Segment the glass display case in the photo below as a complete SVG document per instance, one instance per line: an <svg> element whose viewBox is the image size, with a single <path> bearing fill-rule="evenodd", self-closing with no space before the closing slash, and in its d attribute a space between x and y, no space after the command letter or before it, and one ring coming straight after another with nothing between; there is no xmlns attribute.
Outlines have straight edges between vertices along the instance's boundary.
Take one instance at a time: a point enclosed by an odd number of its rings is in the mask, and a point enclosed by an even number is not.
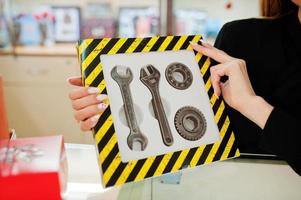
<svg viewBox="0 0 301 200"><path fill-rule="evenodd" d="M162 0L148 1L141 1L137 0L127 1L114 0L114 1L103 0L91 2L87 0L81 1L73 1L69 0L61 1L57 0L49 1L51 0L29 1L14 0L10 1L11 5L9 11L15 23L16 18L21 19L21 27L23 24L23 18L34 18L31 21L27 20L27 24L31 23L31 25L37 23L39 24L42 17L49 16L53 19L53 31L62 30L66 27L66 15L62 18L58 15L58 11L62 14L71 13L73 17L81 16L79 23L67 24L69 25L77 25L80 32L80 37L85 38L116 37L123 36L127 37L159 35L160 1ZM70 8L78 8L78 11L71 10ZM72 30L77 31L76 27L71 27Z"/></svg>
<svg viewBox="0 0 301 200"><path fill-rule="evenodd" d="M159 9L155 7L120 7L118 19L118 35L121 37L148 37L156 35L159 35Z"/></svg>
<svg viewBox="0 0 301 200"><path fill-rule="evenodd" d="M0 45L5 46L4 42L12 33L8 34L9 24L16 35L12 36L18 45L52 45L56 42L73 42L80 38L123 37L141 37L159 35L170 35L201 34L213 42L220 29L225 22L240 18L255 17L259 15L259 0L255 1L242 0L238 1L231 0L225 1L213 0L209 2L204 0L188 0L184 1L178 0L156 0L152 1L128 0L124 1L118 0L109 1L109 0L90 1L52 0L27 1L15 0L1 0L1 11L5 6L7 13L0 12ZM65 14L63 18L57 13Z"/></svg>
<svg viewBox="0 0 301 200"><path fill-rule="evenodd" d="M259 10L260 0L253 1L243 0L238 1L234 0L227 0L223 1L217 0L213 0L209 2L205 0L184 0L186 1L178 0L173 0L173 10L172 8L174 19L173 26L173 30L175 34L202 34L207 41L214 43L216 37L223 24L234 20L246 18L257 17L260 15Z"/></svg>
<svg viewBox="0 0 301 200"><path fill-rule="evenodd" d="M7 0L0 0L0 48L7 48L10 44L9 31L8 16L7 11L8 11L7 7L8 3Z"/></svg>

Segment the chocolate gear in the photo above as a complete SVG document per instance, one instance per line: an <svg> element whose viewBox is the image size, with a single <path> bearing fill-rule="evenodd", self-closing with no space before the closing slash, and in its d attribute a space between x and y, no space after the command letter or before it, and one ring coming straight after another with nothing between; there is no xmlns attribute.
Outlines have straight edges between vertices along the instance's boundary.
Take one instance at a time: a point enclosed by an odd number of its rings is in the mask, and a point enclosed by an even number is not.
<svg viewBox="0 0 301 200"><path fill-rule="evenodd" d="M185 65L181 63L177 62L176 62L168 65L165 71L165 75L168 82L171 86L177 89L182 90L186 89L192 84L193 78L192 74L189 68ZM183 80L177 80L176 74L174 73L179 73Z"/></svg>
<svg viewBox="0 0 301 200"><path fill-rule="evenodd" d="M206 120L202 112L195 108L190 106L187 106L180 108L176 113L174 120L175 125L176 129L181 136L186 140L195 141L201 138L205 134L207 125Z"/></svg>

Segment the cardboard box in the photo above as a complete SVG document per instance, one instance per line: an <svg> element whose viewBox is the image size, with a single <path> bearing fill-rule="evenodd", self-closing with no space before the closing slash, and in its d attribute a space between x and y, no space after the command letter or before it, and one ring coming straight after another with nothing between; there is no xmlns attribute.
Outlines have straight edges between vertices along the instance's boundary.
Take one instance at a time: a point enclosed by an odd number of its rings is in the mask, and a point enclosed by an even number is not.
<svg viewBox="0 0 301 200"><path fill-rule="evenodd" d="M48 199L54 200L61 199L61 192L65 191L67 182L67 162L64 148L63 137L61 136L50 136L46 137L25 138L13 140L1 140L0 157L0 199Z"/></svg>
<svg viewBox="0 0 301 200"><path fill-rule="evenodd" d="M149 177L159 176L168 173L175 172L179 170L239 156L239 152L225 107L224 102L214 96L210 80L210 59L192 50L189 41L197 42L201 39L201 35L191 35L189 36L168 36L145 38L117 38L87 39L79 42L78 49L84 86L100 87L101 93L108 95L109 99L108 106L101 116L94 129L95 139L99 155L99 163L102 173L103 183L105 187L123 184L129 182L142 180ZM128 87L116 80L116 73L123 77L132 76ZM129 136L134 132L140 132L144 137L138 134L140 138L136 139L138 146L133 147ZM156 92L151 92L149 83L159 81ZM152 74L152 78L147 84L146 81Z"/></svg>

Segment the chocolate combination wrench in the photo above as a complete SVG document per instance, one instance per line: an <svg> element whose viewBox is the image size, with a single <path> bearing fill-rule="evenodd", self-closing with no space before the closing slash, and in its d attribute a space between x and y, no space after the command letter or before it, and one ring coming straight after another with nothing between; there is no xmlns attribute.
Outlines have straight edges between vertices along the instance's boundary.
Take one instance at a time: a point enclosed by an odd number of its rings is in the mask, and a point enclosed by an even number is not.
<svg viewBox="0 0 301 200"><path fill-rule="evenodd" d="M137 150L133 148L133 144L135 143L139 143L141 148L140 149L142 152L146 148L148 141L145 135L143 135L139 128L135 114L133 101L130 88L130 84L133 79L133 75L130 69L131 68L126 67L125 69L125 73L120 73L125 68L122 66L116 66L112 69L111 74L111 76L117 83L119 85L123 100L124 105L123 105L125 113L127 123L130 129L130 133L127 138L127 143L130 149L133 150Z"/></svg>
<svg viewBox="0 0 301 200"><path fill-rule="evenodd" d="M149 89L152 95L152 104L155 116L159 123L159 125L163 142L166 146L170 146L172 145L174 141L166 115L164 109L160 95L159 90L160 73L155 67L151 65L148 65L140 69L140 79L143 84Z"/></svg>

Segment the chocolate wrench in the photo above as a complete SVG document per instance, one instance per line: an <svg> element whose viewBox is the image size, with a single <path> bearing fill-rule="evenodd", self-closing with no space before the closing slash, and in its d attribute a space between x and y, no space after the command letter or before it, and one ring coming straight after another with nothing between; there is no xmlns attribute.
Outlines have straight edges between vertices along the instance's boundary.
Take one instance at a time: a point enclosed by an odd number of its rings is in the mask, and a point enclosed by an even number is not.
<svg viewBox="0 0 301 200"><path fill-rule="evenodd" d="M124 67L120 66L116 66L112 69L111 74L111 76L117 83L119 85L123 100L124 104L123 106L124 108L127 123L130 129L130 133L127 138L127 143L130 149L133 150L133 144L137 142L139 143L141 148L140 149L141 151L145 150L146 147L148 142L147 138L142 133L139 128L135 114L133 101L132 98L131 91L129 86L131 82L133 79L133 75L130 69L131 68L126 67L125 70L126 70L124 75L124 73L121 74L117 68L121 69Z"/></svg>
<svg viewBox="0 0 301 200"><path fill-rule="evenodd" d="M166 146L170 146L172 145L174 141L166 115L164 109L160 95L159 90L160 73L155 67L151 65L148 65L140 69L140 79L143 84L147 86L147 87L150 91L152 95L152 104L155 116L159 123L162 138L163 142Z"/></svg>

